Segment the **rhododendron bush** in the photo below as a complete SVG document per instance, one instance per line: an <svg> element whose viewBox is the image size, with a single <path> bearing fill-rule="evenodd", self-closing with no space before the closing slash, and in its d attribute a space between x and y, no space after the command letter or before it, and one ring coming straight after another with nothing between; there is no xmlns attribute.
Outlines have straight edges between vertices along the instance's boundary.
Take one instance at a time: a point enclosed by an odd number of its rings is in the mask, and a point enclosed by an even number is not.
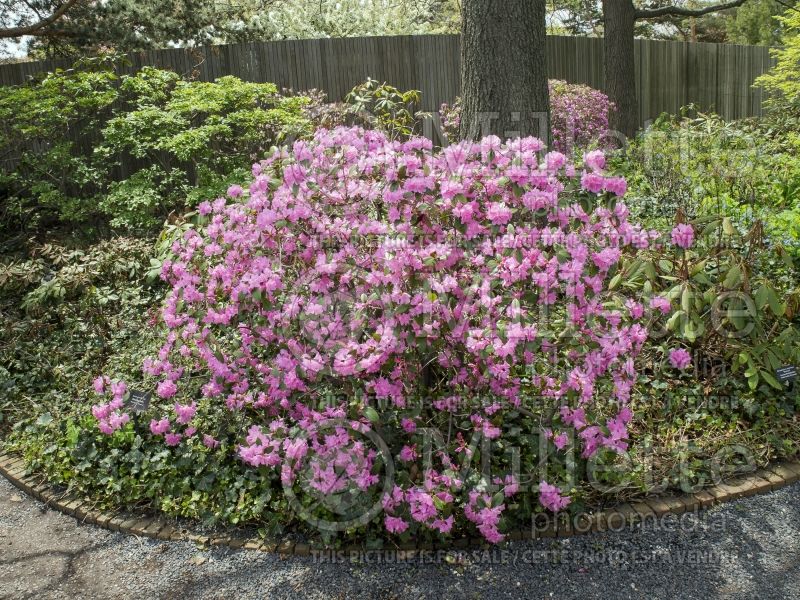
<svg viewBox="0 0 800 600"><path fill-rule="evenodd" d="M615 107L606 94L588 86L554 79L549 81L550 109L550 124L553 150L569 153L576 148L586 148L602 140L609 132L609 117ZM442 132L451 140L458 140L461 114L461 101L458 97L452 105L444 104L440 107Z"/></svg>
<svg viewBox="0 0 800 600"><path fill-rule="evenodd" d="M623 252L648 248L658 236L627 221L624 179L607 175L603 153L591 152L576 166L535 139L465 141L434 153L428 140L389 141L381 132L341 128L318 131L312 141L299 141L254 166L250 187L233 186L226 197L199 205L197 223L178 240L161 274L172 288L162 313L166 329L163 347L144 367L162 400L149 431L170 446L199 443L228 450L253 469L265 470L297 515L323 529L335 520L338 531L380 522L390 536L419 535L425 531L451 535L474 526L490 542L503 540L504 514L563 510L569 506L571 490L558 467L534 474L525 472L539 443L527 442L519 430L539 436L556 463L574 450L584 458L625 450L632 413L628 405L636 374L634 361L648 335L647 320L670 309L669 300L626 297L610 288ZM106 433L125 426L122 383L99 378L95 388L113 399L95 406L94 413ZM242 419L241 434L220 436L221 413ZM519 445L523 456L508 451Z"/></svg>

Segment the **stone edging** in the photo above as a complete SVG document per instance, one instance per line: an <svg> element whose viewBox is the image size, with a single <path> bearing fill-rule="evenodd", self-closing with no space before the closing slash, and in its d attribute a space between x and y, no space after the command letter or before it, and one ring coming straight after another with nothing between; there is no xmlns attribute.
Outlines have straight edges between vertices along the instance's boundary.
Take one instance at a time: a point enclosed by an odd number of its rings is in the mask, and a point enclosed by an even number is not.
<svg viewBox="0 0 800 600"><path fill-rule="evenodd" d="M693 494L663 495L634 500L600 512L578 516L579 523L567 519L555 519L541 528L513 532L507 535L508 540L526 540L542 538L567 537L593 532L615 530L651 519L691 512L723 502L776 490L800 480L800 462L780 462L755 471L743 477L703 489ZM59 493L45 482L25 473L24 461L17 456L0 452L0 473L18 488L49 506L84 523L89 523L108 530L168 541L189 541L205 545L222 545L237 549L241 548L271 552L287 555L309 556L315 548L305 543L299 543L289 540L274 541L242 537L236 534L208 535L180 526L176 520L160 516L98 511L89 503L75 497ZM437 546L430 544L410 544L397 546L398 550L407 552L470 548L487 545L483 539L456 539L448 546ZM362 552L366 549L361 546L347 546L343 552Z"/></svg>

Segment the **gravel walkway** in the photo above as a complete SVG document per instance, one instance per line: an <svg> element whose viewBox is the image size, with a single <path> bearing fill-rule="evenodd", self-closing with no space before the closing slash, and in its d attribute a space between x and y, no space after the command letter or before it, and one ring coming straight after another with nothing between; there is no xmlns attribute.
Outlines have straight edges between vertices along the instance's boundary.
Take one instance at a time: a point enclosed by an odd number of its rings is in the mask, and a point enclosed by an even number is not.
<svg viewBox="0 0 800 600"><path fill-rule="evenodd" d="M467 555L446 554L437 561L373 564L361 557L358 561L289 557L220 548L202 551L190 543L167 543L113 533L76 522L27 498L0 476L0 598L322 598L414 598L453 599L488 598L611 598L685 599L739 598L743 599L800 598L800 485L717 507L697 517L693 515L615 533L590 535L564 540L543 540L513 544L491 553L478 551Z"/></svg>

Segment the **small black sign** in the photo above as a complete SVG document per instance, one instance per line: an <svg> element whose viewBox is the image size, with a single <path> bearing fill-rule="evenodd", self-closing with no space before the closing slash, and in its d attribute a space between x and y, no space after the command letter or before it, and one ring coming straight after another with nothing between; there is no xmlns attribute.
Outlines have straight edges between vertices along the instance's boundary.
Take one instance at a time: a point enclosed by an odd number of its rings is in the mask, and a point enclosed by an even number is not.
<svg viewBox="0 0 800 600"><path fill-rule="evenodd" d="M151 393L138 390L131 390L129 394L127 405L130 410L135 413L141 413L146 411L149 405L152 395Z"/></svg>
<svg viewBox="0 0 800 600"><path fill-rule="evenodd" d="M798 377L798 371L796 366L784 366L776 370L776 376L780 383L784 384L797 379Z"/></svg>

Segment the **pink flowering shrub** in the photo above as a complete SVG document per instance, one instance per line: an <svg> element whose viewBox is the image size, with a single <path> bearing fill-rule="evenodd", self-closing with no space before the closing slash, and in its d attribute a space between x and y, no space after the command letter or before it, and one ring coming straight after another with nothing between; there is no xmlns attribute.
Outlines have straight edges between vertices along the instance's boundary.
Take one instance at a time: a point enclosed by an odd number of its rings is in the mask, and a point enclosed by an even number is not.
<svg viewBox="0 0 800 600"><path fill-rule="evenodd" d="M376 500L380 512L367 515L392 535L448 534L472 525L493 543L503 539L503 512L526 494L554 513L569 507L571 492L552 480L522 481L505 459L491 457L492 474L469 468L481 444L502 444L521 427L530 429L546 418L551 449L558 456L575 446L583 458L628 447L629 399L636 376L634 361L646 339L650 311L669 312L669 301L623 296L609 286L623 252L647 249L657 235L627 221L624 179L606 175L602 153L590 153L577 167L533 138L456 143L436 154L424 137L392 142L381 132L341 128L318 131L312 141L300 141L253 166L253 182L199 208L198 224L173 245L174 258L164 264L162 275L172 288L162 312L166 329L163 347L144 367L168 412L154 415L149 431L172 447L200 435L208 448L227 447L245 464L268 473L294 509L314 520L330 519L335 510L318 502L335 497L348 506L335 516L344 519L365 501ZM242 435L220 440L215 420L228 410L243 422ZM193 380L203 385L195 397Z"/></svg>
<svg viewBox="0 0 800 600"><path fill-rule="evenodd" d="M604 93L586 85L570 84L561 80L550 80L551 128L554 148L563 152L576 148L583 148L595 142L609 130L609 115L614 109L614 105Z"/></svg>
<svg viewBox="0 0 800 600"><path fill-rule="evenodd" d="M561 80L549 80L551 119L551 131L554 149L561 152L569 153L575 148L585 148L598 141L609 129L609 116L615 107L607 95L600 91L585 85L571 84ZM453 104L443 104L440 109L441 129L450 141L459 139L459 134L461 111L461 101L458 97Z"/></svg>

